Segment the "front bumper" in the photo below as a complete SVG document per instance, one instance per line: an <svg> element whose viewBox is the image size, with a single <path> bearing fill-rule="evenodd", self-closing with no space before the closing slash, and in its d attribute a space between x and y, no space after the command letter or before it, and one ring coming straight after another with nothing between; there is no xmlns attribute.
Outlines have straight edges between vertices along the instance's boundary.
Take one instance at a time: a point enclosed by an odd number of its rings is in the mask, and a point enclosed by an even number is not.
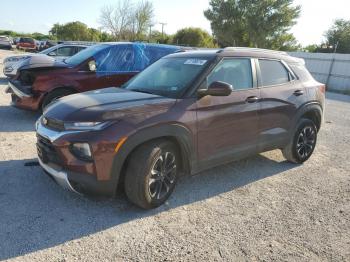
<svg viewBox="0 0 350 262"><path fill-rule="evenodd" d="M31 92L31 86L23 86L18 82L20 81L9 80L8 87L8 88L5 93L10 93L11 95L12 101L12 105L18 108L36 111L40 108L41 102L44 96L44 94L33 95Z"/></svg>
<svg viewBox="0 0 350 262"><path fill-rule="evenodd" d="M30 91L31 91L31 86L21 86L17 81L13 81L11 79L8 83L9 88L13 91L13 93L17 95L20 98L29 98L33 96Z"/></svg>
<svg viewBox="0 0 350 262"><path fill-rule="evenodd" d="M80 194L78 191L76 191L69 181L67 173L64 171L59 169L55 169L55 168L50 166L47 164L43 163L43 162L39 157L38 159L40 165L60 186L66 189L74 192Z"/></svg>
<svg viewBox="0 0 350 262"><path fill-rule="evenodd" d="M96 167L94 163L88 163L77 160L71 155L67 149L70 146L67 137L71 138L80 134L80 131L58 131L52 130L43 125L39 120L36 125L37 137L38 137L37 146L39 163L44 170L63 188L79 194L89 194L109 197L113 197L116 192L116 184L111 179L107 180L99 180L96 171Z"/></svg>

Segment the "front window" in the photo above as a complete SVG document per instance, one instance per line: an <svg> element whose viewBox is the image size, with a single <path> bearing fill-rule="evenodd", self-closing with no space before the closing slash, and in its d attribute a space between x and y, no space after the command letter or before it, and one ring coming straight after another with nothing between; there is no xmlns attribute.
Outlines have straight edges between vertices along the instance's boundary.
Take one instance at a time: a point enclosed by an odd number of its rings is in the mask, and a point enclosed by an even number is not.
<svg viewBox="0 0 350 262"><path fill-rule="evenodd" d="M75 47L62 47L57 50L57 54L55 55L60 56L65 56L67 57L72 55L74 48Z"/></svg>
<svg viewBox="0 0 350 262"><path fill-rule="evenodd" d="M125 89L155 94L173 98L177 98L182 92L188 88L209 63L208 58L190 58L163 58L147 68L124 86Z"/></svg>
<svg viewBox="0 0 350 262"><path fill-rule="evenodd" d="M236 90L240 90L249 89L253 87L253 83L251 63L250 59L244 58L234 58L232 59L225 59L220 62L210 74L207 79L207 86L209 86L212 82L219 81L227 83L231 85Z"/></svg>

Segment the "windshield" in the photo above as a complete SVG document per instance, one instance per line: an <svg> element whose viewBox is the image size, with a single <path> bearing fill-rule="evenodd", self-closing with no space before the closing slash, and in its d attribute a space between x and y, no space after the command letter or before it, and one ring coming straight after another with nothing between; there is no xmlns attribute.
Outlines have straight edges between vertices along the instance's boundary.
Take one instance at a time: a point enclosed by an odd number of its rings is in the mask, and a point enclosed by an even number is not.
<svg viewBox="0 0 350 262"><path fill-rule="evenodd" d="M25 43L34 43L34 39L30 38L22 38L21 37L20 42Z"/></svg>
<svg viewBox="0 0 350 262"><path fill-rule="evenodd" d="M164 58L158 61L146 69L127 83L124 87L126 89L135 91L155 94L173 98L178 98L180 94L190 86L197 76L201 73L208 63L208 58L190 58Z"/></svg>
<svg viewBox="0 0 350 262"><path fill-rule="evenodd" d="M110 47L112 45L106 45L100 44L102 45L95 45L87 48L71 57L65 60L65 63L70 64L68 65L76 66L80 64L89 58L94 56L100 51Z"/></svg>
<svg viewBox="0 0 350 262"><path fill-rule="evenodd" d="M57 46L53 46L40 52L42 54L48 54L53 51L57 51L55 50L61 46L55 45Z"/></svg>

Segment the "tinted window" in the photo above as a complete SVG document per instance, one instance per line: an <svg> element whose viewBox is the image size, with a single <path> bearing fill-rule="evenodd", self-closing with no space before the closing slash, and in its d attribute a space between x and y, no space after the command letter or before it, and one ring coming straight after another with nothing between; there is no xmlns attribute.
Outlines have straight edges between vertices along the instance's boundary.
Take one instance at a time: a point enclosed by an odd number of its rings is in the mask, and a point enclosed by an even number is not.
<svg viewBox="0 0 350 262"><path fill-rule="evenodd" d="M207 82L208 86L215 81L220 81L228 83L232 85L234 89L239 90L253 88L252 74L251 65L250 59L225 59L219 63L209 76Z"/></svg>
<svg viewBox="0 0 350 262"><path fill-rule="evenodd" d="M272 60L259 60L261 75L262 86L267 86L283 84L289 82L289 75L287 70L283 64L281 62Z"/></svg>
<svg viewBox="0 0 350 262"><path fill-rule="evenodd" d="M20 42L25 43L34 43L34 39L30 38L22 38L21 37Z"/></svg>

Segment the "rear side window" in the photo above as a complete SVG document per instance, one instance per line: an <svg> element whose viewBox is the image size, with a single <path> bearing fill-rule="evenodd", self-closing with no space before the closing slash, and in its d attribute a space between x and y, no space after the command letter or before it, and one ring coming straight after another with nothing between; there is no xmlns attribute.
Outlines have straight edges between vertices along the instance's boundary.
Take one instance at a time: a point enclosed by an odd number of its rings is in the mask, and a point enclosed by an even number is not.
<svg viewBox="0 0 350 262"><path fill-rule="evenodd" d="M278 85L283 84L289 82L289 74L287 70L283 64L279 61L273 60L269 60L259 59L260 70L261 74L261 85L263 86L267 86Z"/></svg>
<svg viewBox="0 0 350 262"><path fill-rule="evenodd" d="M212 82L219 81L224 82L230 84L236 90L240 90L249 89L253 87L252 72L251 63L250 59L242 59L237 58L233 59L225 59L218 64L208 77L207 82L208 87Z"/></svg>

